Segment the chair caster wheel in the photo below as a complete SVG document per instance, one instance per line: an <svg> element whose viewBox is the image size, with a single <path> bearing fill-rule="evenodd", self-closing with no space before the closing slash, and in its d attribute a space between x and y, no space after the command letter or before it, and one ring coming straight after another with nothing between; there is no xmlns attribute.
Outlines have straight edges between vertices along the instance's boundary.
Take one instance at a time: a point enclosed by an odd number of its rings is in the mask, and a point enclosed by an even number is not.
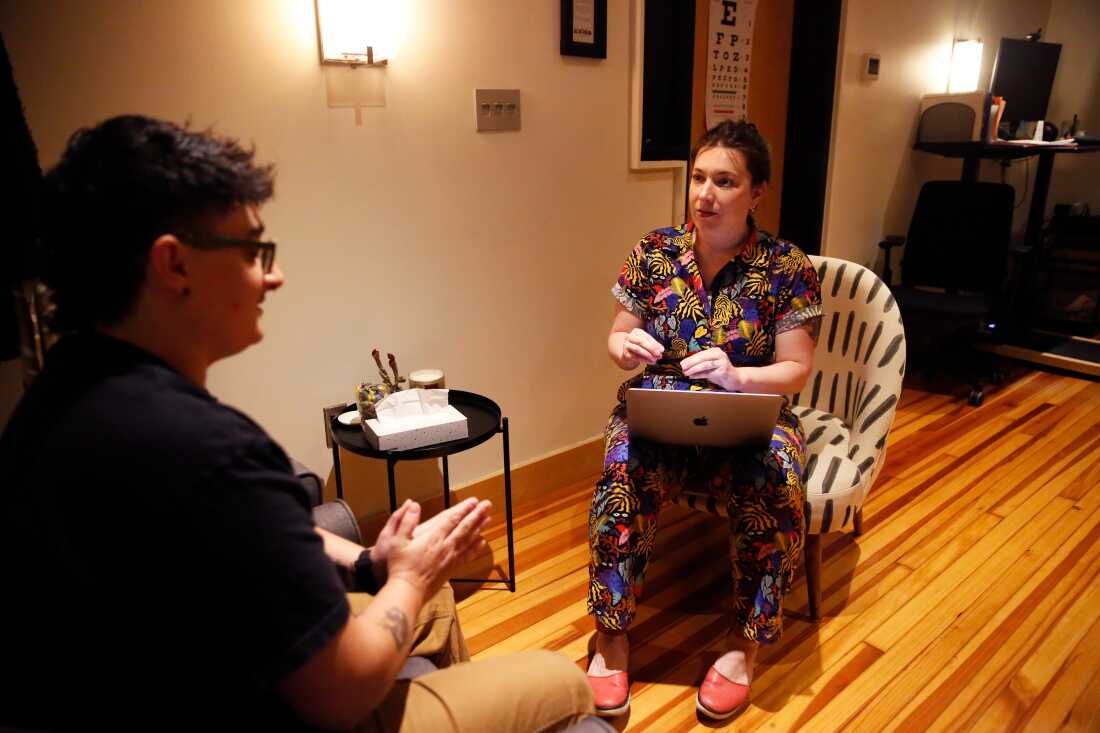
<svg viewBox="0 0 1100 733"><path fill-rule="evenodd" d="M981 405L984 397L983 391L975 389L971 391L968 400L968 404L972 406L977 407Z"/></svg>

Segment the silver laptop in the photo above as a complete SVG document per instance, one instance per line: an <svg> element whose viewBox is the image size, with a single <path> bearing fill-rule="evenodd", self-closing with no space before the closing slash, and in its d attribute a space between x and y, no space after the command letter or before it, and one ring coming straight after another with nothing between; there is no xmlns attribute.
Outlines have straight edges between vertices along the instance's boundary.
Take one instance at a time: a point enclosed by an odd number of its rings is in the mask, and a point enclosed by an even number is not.
<svg viewBox="0 0 1100 733"><path fill-rule="evenodd" d="M766 447L770 442L783 401L781 395L708 391L688 391L633 388L627 390L627 419L630 435L660 443L682 445L759 448Z"/></svg>

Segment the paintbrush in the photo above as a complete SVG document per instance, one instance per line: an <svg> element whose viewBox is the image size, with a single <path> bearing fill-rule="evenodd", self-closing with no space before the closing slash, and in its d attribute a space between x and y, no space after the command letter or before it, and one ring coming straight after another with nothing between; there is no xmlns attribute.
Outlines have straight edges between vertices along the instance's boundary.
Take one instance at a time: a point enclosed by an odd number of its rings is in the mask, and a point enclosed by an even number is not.
<svg viewBox="0 0 1100 733"><path fill-rule="evenodd" d="M394 381L394 391L398 390L401 379L394 354L388 352L388 362L393 373Z"/></svg>
<svg viewBox="0 0 1100 733"><path fill-rule="evenodd" d="M381 361L379 350L376 348L372 350L372 354L384 383L391 388L391 391L396 391L396 384L392 382Z"/></svg>

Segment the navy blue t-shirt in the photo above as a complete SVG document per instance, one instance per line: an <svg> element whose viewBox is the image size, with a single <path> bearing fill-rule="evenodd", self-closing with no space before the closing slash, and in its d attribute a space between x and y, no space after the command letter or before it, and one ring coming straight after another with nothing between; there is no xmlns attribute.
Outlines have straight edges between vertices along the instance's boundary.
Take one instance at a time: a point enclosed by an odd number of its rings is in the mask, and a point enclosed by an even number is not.
<svg viewBox="0 0 1100 733"><path fill-rule="evenodd" d="M281 448L247 416L224 405L157 358L129 344L93 332L68 336L49 352L46 367L16 408L0 442L0 677L0 721L37 727L178 728L294 729L296 722L274 692L275 684L314 655L348 621L349 609L342 585L313 528L308 499Z"/></svg>

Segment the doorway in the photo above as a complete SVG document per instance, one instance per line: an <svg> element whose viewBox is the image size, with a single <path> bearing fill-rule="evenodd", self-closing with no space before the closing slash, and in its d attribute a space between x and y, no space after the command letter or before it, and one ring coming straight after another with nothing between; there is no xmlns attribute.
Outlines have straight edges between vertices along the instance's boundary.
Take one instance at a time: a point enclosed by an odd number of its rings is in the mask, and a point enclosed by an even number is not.
<svg viewBox="0 0 1100 733"><path fill-rule="evenodd" d="M795 0L785 148L784 171L779 236L795 243L809 254L821 254L823 224L835 87L835 79L841 20L842 0Z"/></svg>

